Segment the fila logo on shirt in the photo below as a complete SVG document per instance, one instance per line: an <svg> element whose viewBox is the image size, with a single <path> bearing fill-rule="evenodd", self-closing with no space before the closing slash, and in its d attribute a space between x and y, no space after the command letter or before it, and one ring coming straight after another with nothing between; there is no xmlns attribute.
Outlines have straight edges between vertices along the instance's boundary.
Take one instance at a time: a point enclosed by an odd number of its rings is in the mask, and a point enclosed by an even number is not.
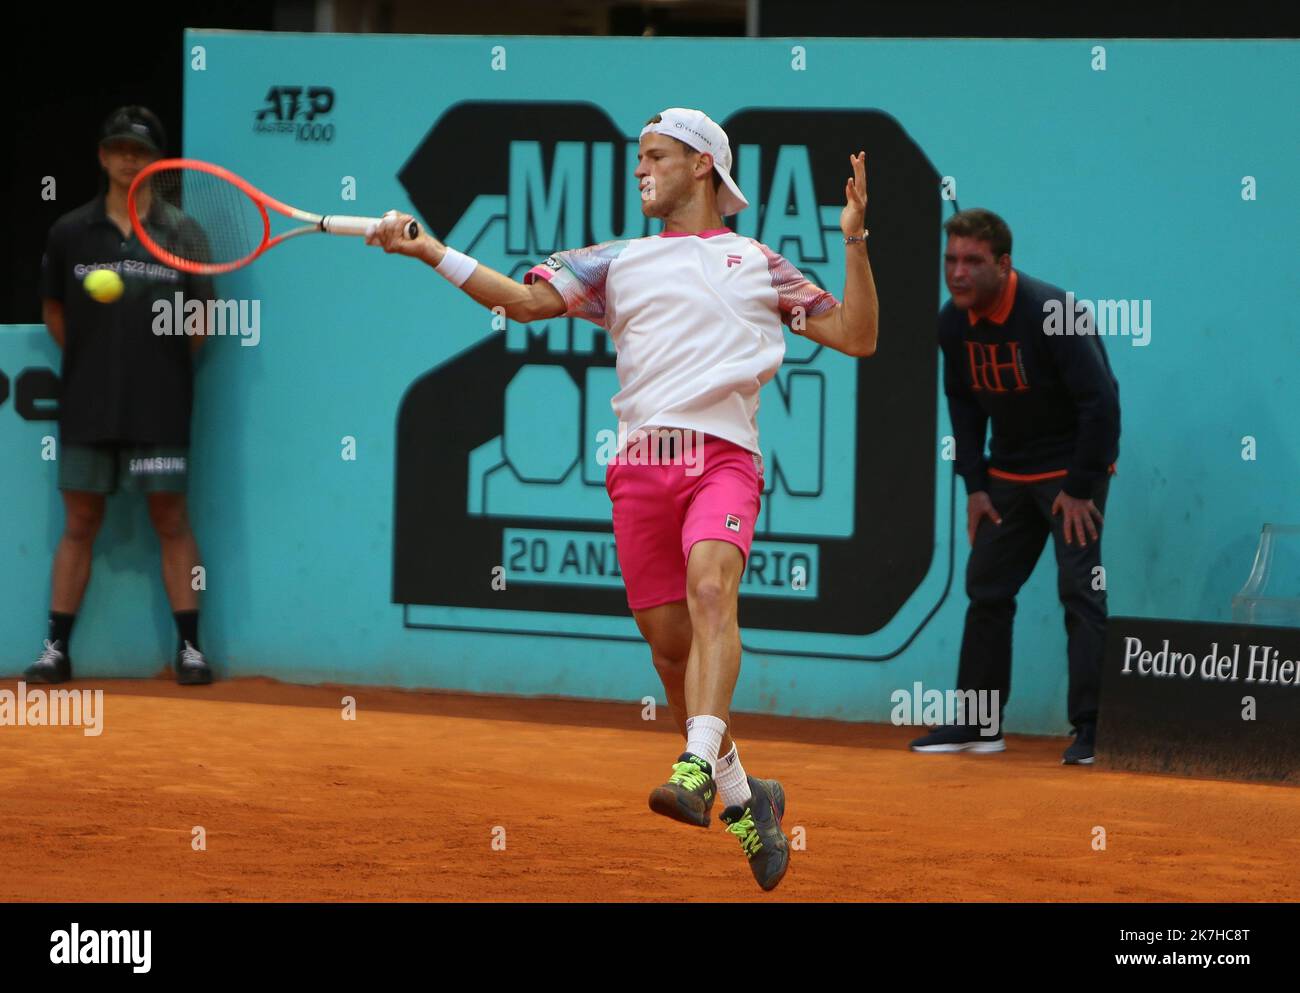
<svg viewBox="0 0 1300 993"><path fill-rule="evenodd" d="M731 268L740 264L742 260L742 256L734 253L730 253L725 256L725 263L727 268Z"/></svg>
<svg viewBox="0 0 1300 993"><path fill-rule="evenodd" d="M735 532L740 532L741 520L738 516L727 514L725 524L726 528Z"/></svg>
<svg viewBox="0 0 1300 993"><path fill-rule="evenodd" d="M1025 377L1018 342L990 343L967 341L972 391L1005 392L1024 392L1030 389ZM1009 353L1007 360L1002 362L998 361L1001 347L1005 344ZM1008 376L1004 382L1004 372Z"/></svg>

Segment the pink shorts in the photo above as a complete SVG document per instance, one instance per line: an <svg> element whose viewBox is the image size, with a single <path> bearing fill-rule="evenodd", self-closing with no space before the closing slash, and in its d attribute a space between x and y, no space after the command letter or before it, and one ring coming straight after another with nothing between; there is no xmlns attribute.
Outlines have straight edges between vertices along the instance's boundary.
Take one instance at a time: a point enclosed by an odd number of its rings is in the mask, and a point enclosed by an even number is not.
<svg viewBox="0 0 1300 993"><path fill-rule="evenodd" d="M712 538L736 545L747 562L760 507L763 480L761 456L715 436L703 436L704 442L689 459L667 458L671 464L632 464L624 452L607 466L606 487L613 505L613 523L617 555L631 610L641 610L686 599L687 562L694 543Z"/></svg>

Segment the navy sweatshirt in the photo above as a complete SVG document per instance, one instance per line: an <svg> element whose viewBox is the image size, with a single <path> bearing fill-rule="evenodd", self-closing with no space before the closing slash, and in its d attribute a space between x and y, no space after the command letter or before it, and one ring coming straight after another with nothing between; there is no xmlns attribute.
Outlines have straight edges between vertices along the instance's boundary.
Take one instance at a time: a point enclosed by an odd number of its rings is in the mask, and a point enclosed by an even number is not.
<svg viewBox="0 0 1300 993"><path fill-rule="evenodd" d="M1045 302L1057 299L1064 314L1065 291L1013 270L1016 283L1008 312L1006 300L972 324L967 310L956 308L950 299L939 314L939 342L944 355L945 390L956 443L956 470L963 478L968 493L987 489L989 476L1026 484L1059 477L1066 494L1083 500L1092 497L1094 485L1110 473L1117 458L1120 423L1118 386L1098 335L1046 334ZM992 435L987 458L984 439L991 419Z"/></svg>

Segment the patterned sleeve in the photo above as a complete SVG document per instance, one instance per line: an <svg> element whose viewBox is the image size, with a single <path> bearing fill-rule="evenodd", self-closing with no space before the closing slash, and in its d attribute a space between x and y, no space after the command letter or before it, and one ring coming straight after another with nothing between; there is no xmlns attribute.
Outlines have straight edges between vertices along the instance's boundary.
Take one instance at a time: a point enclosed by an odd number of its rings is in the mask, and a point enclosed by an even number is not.
<svg viewBox="0 0 1300 993"><path fill-rule="evenodd" d="M778 293L778 307L782 322L789 327L796 309L801 307L804 318L818 316L834 308L839 302L831 292L822 289L804 277L800 270L782 256L760 242L755 241L767 260L773 287Z"/></svg>
<svg viewBox="0 0 1300 993"><path fill-rule="evenodd" d="M602 327L606 327L606 282L610 265L627 244L626 240L603 243L593 246L554 253L543 262L531 268L523 277L524 284L532 284L538 279L544 279L560 293L566 305L566 316L584 318Z"/></svg>

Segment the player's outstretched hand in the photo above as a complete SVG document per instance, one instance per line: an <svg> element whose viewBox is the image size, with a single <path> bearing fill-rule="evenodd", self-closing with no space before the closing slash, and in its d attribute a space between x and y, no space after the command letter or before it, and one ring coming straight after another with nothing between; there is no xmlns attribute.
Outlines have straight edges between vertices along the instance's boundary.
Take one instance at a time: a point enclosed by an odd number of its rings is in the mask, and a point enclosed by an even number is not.
<svg viewBox="0 0 1300 993"><path fill-rule="evenodd" d="M861 236L865 228L865 214L867 203L866 175L865 168L865 151L850 156L854 176L847 178L845 189L846 205L841 214L841 228L844 237Z"/></svg>
<svg viewBox="0 0 1300 993"><path fill-rule="evenodd" d="M382 248L387 253L400 254L425 260L431 265L438 265L446 248L443 244L422 230L420 236L414 239L407 238L407 228L414 218L410 215L389 209L380 221L368 231L365 240L366 244Z"/></svg>

